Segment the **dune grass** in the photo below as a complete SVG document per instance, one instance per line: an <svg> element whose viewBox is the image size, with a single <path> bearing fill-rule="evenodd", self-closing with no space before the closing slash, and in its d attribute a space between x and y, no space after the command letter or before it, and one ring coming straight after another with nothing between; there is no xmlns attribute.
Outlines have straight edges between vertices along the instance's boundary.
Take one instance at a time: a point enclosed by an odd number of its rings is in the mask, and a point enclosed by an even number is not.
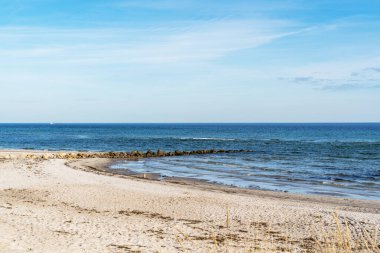
<svg viewBox="0 0 380 253"><path fill-rule="evenodd" d="M265 235L261 235L262 240L256 240L256 238L248 238L238 242L224 233L219 233L215 230L215 226L211 226L209 230L208 237L204 242L208 244L206 252L210 253L229 252L238 252L251 253L256 252L260 253L281 252L309 252L332 253L380 253L379 228L377 227L369 231L364 225L352 224L345 217L341 217L336 213L331 214L331 220L335 227L322 232L315 237L305 238L307 245L301 243L297 244L289 240L289 236L279 242L268 233ZM178 233L176 237L179 247L182 252L192 252L191 245L194 244L194 236L190 236L177 228ZM231 229L231 216L229 208L227 208L225 224L223 225L224 229Z"/></svg>
<svg viewBox="0 0 380 253"><path fill-rule="evenodd" d="M326 253L368 253L366 252L380 253L380 245L378 239L378 228L376 228L371 232L366 229L363 225L356 226L350 225L347 219L343 218L343 222L339 217L337 213L334 213L332 216L335 223L335 231L331 231L322 237L322 240L315 240L317 247L317 252Z"/></svg>

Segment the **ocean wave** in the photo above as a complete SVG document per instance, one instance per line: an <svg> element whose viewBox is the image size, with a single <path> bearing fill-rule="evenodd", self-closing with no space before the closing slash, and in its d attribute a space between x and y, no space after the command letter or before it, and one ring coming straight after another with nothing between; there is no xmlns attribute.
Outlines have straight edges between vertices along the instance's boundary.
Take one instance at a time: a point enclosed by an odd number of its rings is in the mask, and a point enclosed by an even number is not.
<svg viewBox="0 0 380 253"><path fill-rule="evenodd" d="M275 142L280 142L301 143L309 143L324 144L341 145L345 144L360 145L380 145L380 141L376 140L330 140L314 139L316 140L308 139L250 139L250 141L254 141Z"/></svg>
<svg viewBox="0 0 380 253"><path fill-rule="evenodd" d="M179 139L184 140L207 140L224 141L234 141L238 139L228 138L221 138L205 137L183 137Z"/></svg>
<svg viewBox="0 0 380 253"><path fill-rule="evenodd" d="M87 135L76 135L75 138L80 139L88 139L91 138Z"/></svg>

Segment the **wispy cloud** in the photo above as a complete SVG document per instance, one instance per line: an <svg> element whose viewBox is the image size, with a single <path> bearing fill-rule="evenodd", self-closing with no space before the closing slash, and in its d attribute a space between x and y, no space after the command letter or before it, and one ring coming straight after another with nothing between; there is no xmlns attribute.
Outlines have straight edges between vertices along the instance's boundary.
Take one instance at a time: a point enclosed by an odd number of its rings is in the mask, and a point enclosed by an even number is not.
<svg viewBox="0 0 380 253"><path fill-rule="evenodd" d="M362 71L369 71L380 72L380 67L370 67L372 68L367 68Z"/></svg>
<svg viewBox="0 0 380 253"><path fill-rule="evenodd" d="M180 9L188 7L193 5L194 1L188 0L177 1L169 0L144 0L140 1L132 0L126 1L128 0L124 1L120 1L115 4L116 6L124 8L139 8L159 10L162 9Z"/></svg>
<svg viewBox="0 0 380 253"><path fill-rule="evenodd" d="M283 37L290 36L299 31L291 27L289 22L280 20L235 20L233 21L216 21L204 23L197 23L174 31L169 28L157 30L132 30L116 28L100 29L54 29L10 27L6 28L0 28L0 38L4 46L0 51L0 56L2 60L17 59L30 59L34 61L46 61L73 62L91 64L130 63L152 64L159 63L173 63L195 61L208 61L223 57L238 51L257 47L266 44Z"/></svg>
<svg viewBox="0 0 380 253"><path fill-rule="evenodd" d="M380 68L374 67L366 67L353 71L348 71L344 74L341 73L340 76L328 77L327 69L323 72L314 72L313 75L306 76L284 77L280 77L279 80L297 84L306 85L310 85L314 88L323 90L340 91L349 90L372 89L380 89ZM336 68L340 68L337 65ZM323 78L320 76L326 76Z"/></svg>
<svg viewBox="0 0 380 253"><path fill-rule="evenodd" d="M223 13L230 12L230 13L238 11L240 12L250 12L251 14L260 12L264 11L269 12L289 10L297 10L305 8L307 6L300 3L295 3L294 1L284 0L264 1L266 0L251 0L241 1L237 4L233 2L225 1L215 1L193 0L183 0L179 1L175 0L121 0L116 2L116 6L124 8L137 8L142 9L165 10L172 10L197 9L203 11L201 12L212 10L218 13L218 12L223 11Z"/></svg>
<svg viewBox="0 0 380 253"><path fill-rule="evenodd" d="M348 84L331 85L327 85L322 87L321 89L325 90L334 91L341 91L358 90L367 90L367 89L371 90L376 89L380 89L380 85L372 85L357 83L353 84L347 83Z"/></svg>

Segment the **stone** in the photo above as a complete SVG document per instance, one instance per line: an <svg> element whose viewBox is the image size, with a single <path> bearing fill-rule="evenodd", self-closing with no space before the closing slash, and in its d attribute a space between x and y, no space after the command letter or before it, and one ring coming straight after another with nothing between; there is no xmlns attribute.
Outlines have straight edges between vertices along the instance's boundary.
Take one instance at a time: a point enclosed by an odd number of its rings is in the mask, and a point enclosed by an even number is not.
<svg viewBox="0 0 380 253"><path fill-rule="evenodd" d="M153 151L149 150L145 153L145 157L151 157L155 156L155 153Z"/></svg>
<svg viewBox="0 0 380 253"><path fill-rule="evenodd" d="M156 156L157 155L158 157L162 157L165 156L165 152L161 150L157 150Z"/></svg>
<svg viewBox="0 0 380 253"><path fill-rule="evenodd" d="M177 156L180 156L184 154L182 153L184 152L177 150L173 153Z"/></svg>

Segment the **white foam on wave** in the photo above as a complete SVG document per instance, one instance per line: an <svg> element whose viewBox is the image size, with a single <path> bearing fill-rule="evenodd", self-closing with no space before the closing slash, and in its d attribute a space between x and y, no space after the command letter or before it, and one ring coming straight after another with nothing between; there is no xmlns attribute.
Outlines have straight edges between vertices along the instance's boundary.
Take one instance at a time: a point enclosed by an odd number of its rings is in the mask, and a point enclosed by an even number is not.
<svg viewBox="0 0 380 253"><path fill-rule="evenodd" d="M179 139L184 140L209 140L224 141L234 141L237 139L229 138L220 138L204 137L184 137Z"/></svg>
<svg viewBox="0 0 380 253"><path fill-rule="evenodd" d="M91 138L89 136L85 135L76 135L75 137L78 139L86 139Z"/></svg>

